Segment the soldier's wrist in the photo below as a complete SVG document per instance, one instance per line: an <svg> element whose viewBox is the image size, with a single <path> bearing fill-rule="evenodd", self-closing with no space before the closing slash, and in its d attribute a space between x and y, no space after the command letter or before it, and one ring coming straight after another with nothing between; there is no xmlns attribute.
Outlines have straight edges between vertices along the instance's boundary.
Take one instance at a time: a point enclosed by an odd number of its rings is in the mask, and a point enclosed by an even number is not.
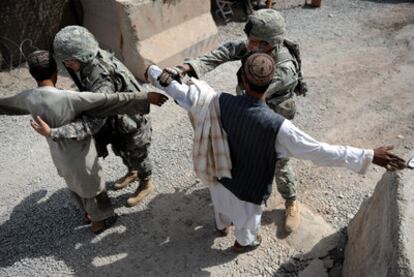
<svg viewBox="0 0 414 277"><path fill-rule="evenodd" d="M56 141L55 140L59 139L59 133L56 128L52 128L51 127L49 136L52 140Z"/></svg>

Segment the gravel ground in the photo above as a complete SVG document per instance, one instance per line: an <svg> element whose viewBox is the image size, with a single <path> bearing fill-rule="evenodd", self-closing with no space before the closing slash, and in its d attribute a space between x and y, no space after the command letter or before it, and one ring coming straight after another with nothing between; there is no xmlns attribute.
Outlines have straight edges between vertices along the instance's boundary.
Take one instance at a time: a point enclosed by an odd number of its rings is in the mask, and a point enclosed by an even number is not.
<svg viewBox="0 0 414 277"><path fill-rule="evenodd" d="M119 158L112 155L102 162L110 191L110 195L121 217L116 226L95 237L82 222L80 213L70 200L63 181L59 178L50 158L46 142L29 128L29 117L0 117L0 182L3 188L0 198L0 276L7 276L201 276L205 275L224 276L234 275L295 276L299 268L287 266L289 259L300 252L285 241L276 237L274 224L264 224L262 232L264 244L254 252L236 256L228 249L234 241L233 234L226 238L215 238L213 214L208 192L192 173L191 154L192 131L185 112L170 102L162 108L152 108L153 143L151 156L155 166L154 175L155 190L145 203L134 208L124 207L126 200L137 184L119 192L111 189L114 181L126 172ZM287 20L289 37L301 42L304 64L304 73L310 87L309 96L297 98L298 114L293 122L315 137L326 142L366 147L394 144L397 153L403 155L414 148L414 96L414 7L411 1L386 1L330 0L320 9L299 8L283 11ZM314 167L310 162L292 161L298 180L299 199L315 213L319 214L336 229L343 228L356 212L362 200L370 195L384 170L371 168L366 176L361 176L342 169ZM23 67L9 72L0 72L0 95L10 94L35 85ZM233 92L236 84L235 74L239 65L235 62L222 65L204 78L218 90ZM243 38L243 23L231 23L219 27L221 42ZM58 85L67 88L73 87L67 76L61 75ZM269 221L274 207L268 207L264 218Z"/></svg>

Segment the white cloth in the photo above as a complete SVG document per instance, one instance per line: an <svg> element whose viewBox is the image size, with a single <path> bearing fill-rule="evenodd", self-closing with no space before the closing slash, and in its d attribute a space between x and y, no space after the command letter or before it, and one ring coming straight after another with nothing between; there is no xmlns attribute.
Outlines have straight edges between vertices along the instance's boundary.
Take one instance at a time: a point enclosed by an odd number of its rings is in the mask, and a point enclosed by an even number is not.
<svg viewBox="0 0 414 277"><path fill-rule="evenodd" d="M216 225L218 229L223 229L234 223L236 239L240 245L245 246L251 244L255 239L260 230L261 217L264 209L264 205L258 205L248 202L239 200L235 195L221 184L217 182L214 186L209 187L214 209Z"/></svg>
<svg viewBox="0 0 414 277"><path fill-rule="evenodd" d="M197 92L190 102L186 100L186 103L191 103L191 105L185 105L194 128L193 145L192 149L194 170L197 176L206 184L213 185L217 178L231 178L231 163L230 150L228 144L227 136L221 125L220 116L220 109L217 94L208 84L202 81L192 78L191 85L186 88ZM162 89L157 79L161 73L161 69L154 65L149 68L149 79L152 84ZM171 94L181 102L186 99L183 94L174 94L174 89Z"/></svg>
<svg viewBox="0 0 414 277"><path fill-rule="evenodd" d="M338 146L320 142L316 140L309 135L297 128L293 123L288 120L284 120L279 130L275 143L275 150L278 158L286 158L290 157L308 160L319 166L331 166L344 167L359 173L365 173L372 161L373 157L373 150L363 149L347 146ZM221 184L209 187L214 207L217 228L222 229L231 223L235 224L236 232L236 239L242 245L247 245L253 243L260 228L260 221L263 210L263 205L256 205L239 199ZM200 97L200 92L196 86L190 86L173 81L169 86L165 88L157 86L177 101L181 107L189 111L194 104ZM150 67L149 71L149 75L158 77L160 73L155 67Z"/></svg>

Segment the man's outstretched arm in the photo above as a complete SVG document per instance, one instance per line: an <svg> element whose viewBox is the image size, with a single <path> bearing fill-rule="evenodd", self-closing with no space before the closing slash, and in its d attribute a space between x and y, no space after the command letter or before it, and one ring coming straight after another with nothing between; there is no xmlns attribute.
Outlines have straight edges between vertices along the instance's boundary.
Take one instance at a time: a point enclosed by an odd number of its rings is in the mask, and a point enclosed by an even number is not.
<svg viewBox="0 0 414 277"><path fill-rule="evenodd" d="M401 158L390 152L393 147L385 146L374 149L362 149L349 146L335 145L319 142L292 124L289 120L285 120L280 129L276 141L276 150L279 158L288 157L292 157L306 160L310 160L317 165L322 166L330 166L345 167L351 170L362 174L365 173L371 163L378 165L392 171L405 168L407 163Z"/></svg>
<svg viewBox="0 0 414 277"><path fill-rule="evenodd" d="M186 59L180 67L183 71L183 72L195 77L200 78L207 73L211 71L221 64L231 61L240 60L246 54L247 50L246 41L242 40L243 41L232 42L228 42L223 44L216 49L210 52L195 59Z"/></svg>
<svg viewBox="0 0 414 277"><path fill-rule="evenodd" d="M0 97L0 115L26 115L30 114L29 110L27 109L25 104L28 93L30 93L29 91L25 91L16 95L4 97Z"/></svg>
<svg viewBox="0 0 414 277"><path fill-rule="evenodd" d="M147 78L150 83L159 89L163 90L165 92L170 96L183 108L188 111L190 110L192 106L196 103L199 97L200 93L195 86L190 86L184 83L180 83L176 80L174 80L174 74L163 71L156 65L150 65L147 70ZM178 72L175 74L179 74Z"/></svg>
<svg viewBox="0 0 414 277"><path fill-rule="evenodd" d="M105 117L117 114L144 114L149 113L149 103L160 106L166 102L168 98L164 95L154 92L145 93L141 92L122 93L110 94L81 92L83 93L71 92L61 92L67 94L68 98L68 102L74 109L77 115L84 115L76 121L60 127L51 129L46 123L42 124L37 120L38 125L33 127L39 134L56 139L74 139L81 140L87 137L95 134L102 128L106 121Z"/></svg>
<svg viewBox="0 0 414 277"><path fill-rule="evenodd" d="M79 113L85 114L90 116L103 117L119 114L126 114L130 115L141 114L148 114L150 111L150 104L161 106L169 99L165 95L155 92L131 92L110 94L102 93L87 93L83 92L81 93L72 94L71 100L76 108L76 113L81 114Z"/></svg>

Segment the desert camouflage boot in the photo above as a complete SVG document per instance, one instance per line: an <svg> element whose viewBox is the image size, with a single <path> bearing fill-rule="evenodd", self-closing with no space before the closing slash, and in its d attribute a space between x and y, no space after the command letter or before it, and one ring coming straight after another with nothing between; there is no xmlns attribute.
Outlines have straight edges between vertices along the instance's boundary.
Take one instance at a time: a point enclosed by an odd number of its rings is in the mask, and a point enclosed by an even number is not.
<svg viewBox="0 0 414 277"><path fill-rule="evenodd" d="M287 200L285 203L286 210L285 211L285 230L290 233L291 232L295 231L298 227L300 223L300 221L299 202L295 200Z"/></svg>
<svg viewBox="0 0 414 277"><path fill-rule="evenodd" d="M133 196L131 197L127 200L127 204L131 207L138 205L152 190L152 184L151 179L147 179L149 180L144 180L140 181L140 184L137 189Z"/></svg>
<svg viewBox="0 0 414 277"><path fill-rule="evenodd" d="M117 190L122 189L126 187L131 183L137 180L138 178L138 173L135 169L134 171L131 171L127 172L127 174L116 182L116 184L114 185Z"/></svg>

